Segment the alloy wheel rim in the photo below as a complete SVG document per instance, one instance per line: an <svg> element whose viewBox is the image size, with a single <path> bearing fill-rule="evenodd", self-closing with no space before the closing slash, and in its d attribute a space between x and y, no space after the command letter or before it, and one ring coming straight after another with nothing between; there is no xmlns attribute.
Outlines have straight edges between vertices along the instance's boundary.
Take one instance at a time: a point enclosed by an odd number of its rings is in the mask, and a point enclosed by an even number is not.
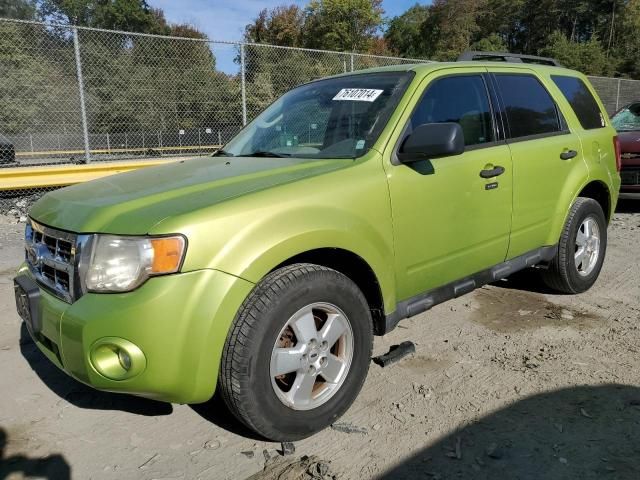
<svg viewBox="0 0 640 480"><path fill-rule="evenodd" d="M590 216L584 219L577 231L575 245L575 250L574 254L575 266L578 272L582 276L587 276L592 273L595 268L599 258L600 252L600 229L595 218Z"/></svg>
<svg viewBox="0 0 640 480"><path fill-rule="evenodd" d="M347 377L353 357L354 347L354 339L352 327L346 315L337 306L327 303L314 303L301 308L289 318L278 335L272 351L270 365L270 375L272 386L279 400L286 406L295 410L311 410L324 404L337 393Z"/></svg>

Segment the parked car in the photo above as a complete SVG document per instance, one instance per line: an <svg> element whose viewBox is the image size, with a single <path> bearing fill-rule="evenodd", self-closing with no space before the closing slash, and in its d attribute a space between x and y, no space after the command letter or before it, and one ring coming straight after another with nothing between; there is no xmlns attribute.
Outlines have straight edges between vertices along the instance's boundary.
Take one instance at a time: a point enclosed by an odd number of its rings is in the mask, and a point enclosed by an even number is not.
<svg viewBox="0 0 640 480"><path fill-rule="evenodd" d="M0 164L7 163L11 163L15 161L15 150L14 146L10 141L10 140L0 134Z"/></svg>
<svg viewBox="0 0 640 480"><path fill-rule="evenodd" d="M620 193L640 193L640 100L627 105L614 114L612 118L612 123L618 132L620 143L622 163L621 177L622 183Z"/></svg>
<svg viewBox="0 0 640 480"><path fill-rule="evenodd" d="M15 279L17 308L36 344L50 361L78 380L96 388L178 403L204 403L218 390L234 416L263 437L282 441L304 438L336 421L350 406L364 383L371 359L373 335L385 335L403 319L528 267L538 266L549 286L564 293L582 293L595 283L605 259L608 223L616 205L620 182L615 131L587 78L574 70L528 63L469 62L388 66L326 78L294 88L272 104L215 155L117 175L48 193L32 207L26 231L26 258Z"/></svg>

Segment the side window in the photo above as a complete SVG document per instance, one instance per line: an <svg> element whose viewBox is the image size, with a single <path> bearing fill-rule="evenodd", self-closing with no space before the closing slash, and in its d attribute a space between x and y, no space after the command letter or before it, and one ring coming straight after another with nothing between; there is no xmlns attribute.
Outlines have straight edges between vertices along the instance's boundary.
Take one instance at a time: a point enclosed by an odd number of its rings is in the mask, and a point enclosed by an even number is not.
<svg viewBox="0 0 640 480"><path fill-rule="evenodd" d="M581 125L585 129L595 129L605 127L605 122L604 117L595 99L587 87L581 79L575 77L563 76L550 76L561 91L573 109Z"/></svg>
<svg viewBox="0 0 640 480"><path fill-rule="evenodd" d="M465 145L469 146L481 144L493 141L493 132L491 111L484 81L481 75L463 75L446 77L437 80L430 84L413 114L410 121L412 130L421 124L432 123L454 122L460 124L464 133Z"/></svg>
<svg viewBox="0 0 640 480"><path fill-rule="evenodd" d="M515 138L554 133L562 130L562 124L555 103L550 95L538 79L531 75L521 74L494 74L501 97L503 101L508 123L511 138Z"/></svg>

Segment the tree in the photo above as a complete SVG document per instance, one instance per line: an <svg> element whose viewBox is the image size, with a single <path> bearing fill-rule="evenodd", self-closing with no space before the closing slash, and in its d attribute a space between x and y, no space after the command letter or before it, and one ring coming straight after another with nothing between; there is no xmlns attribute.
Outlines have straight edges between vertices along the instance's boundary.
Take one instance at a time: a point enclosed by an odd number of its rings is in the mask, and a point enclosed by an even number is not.
<svg viewBox="0 0 640 480"><path fill-rule="evenodd" d="M588 41L584 42L578 42L567 39L562 32L557 31L552 33L546 41L547 45L540 50L539 54L554 58L567 67L573 69L581 71L587 74L598 75L604 75L611 74L613 70L611 63L607 60L605 52L600 42L597 38L593 37Z"/></svg>
<svg viewBox="0 0 640 480"><path fill-rule="evenodd" d="M393 18L389 23L384 38L388 46L393 53L405 57L411 57L415 58L424 55L426 49L422 38L421 29L429 14L431 8L427 5L415 4L402 14Z"/></svg>
<svg viewBox="0 0 640 480"><path fill-rule="evenodd" d="M619 69L621 73L636 78L640 78L640 0L629 0L624 7L620 10L618 15L619 21L615 36L615 44L612 51L619 60Z"/></svg>
<svg viewBox="0 0 640 480"><path fill-rule="evenodd" d="M508 48L502 36L496 33L493 33L488 36L481 39L473 43L470 47L471 50L479 51L494 52L504 52L508 50Z"/></svg>
<svg viewBox="0 0 640 480"><path fill-rule="evenodd" d="M384 11L382 7L382 0L311 0L305 11L305 45L311 48L316 48L340 51L367 51L372 45L380 28Z"/></svg>
<svg viewBox="0 0 640 480"><path fill-rule="evenodd" d="M282 46L298 47L303 46L303 34L305 17L303 11L296 5L290 5L288 6L279 6L270 10L264 9L259 13L257 18L250 24L245 27L245 40L249 42L260 43L265 43Z"/></svg>
<svg viewBox="0 0 640 480"><path fill-rule="evenodd" d="M431 6L429 16L423 24L421 30L422 36L426 46L426 52L429 59L449 61L454 60L459 54L469 49L472 40L479 32L478 20L483 8L486 4L486 0L435 0Z"/></svg>
<svg viewBox="0 0 640 480"><path fill-rule="evenodd" d="M27 20L32 20L36 18L36 12L37 10L35 0L0 0L0 17Z"/></svg>
<svg viewBox="0 0 640 480"><path fill-rule="evenodd" d="M163 14L160 9L151 9L145 0L112 0L108 1L86 0L41 0L40 9L43 16L52 16L62 23L66 23L84 26L144 33L165 34L169 33L169 28Z"/></svg>

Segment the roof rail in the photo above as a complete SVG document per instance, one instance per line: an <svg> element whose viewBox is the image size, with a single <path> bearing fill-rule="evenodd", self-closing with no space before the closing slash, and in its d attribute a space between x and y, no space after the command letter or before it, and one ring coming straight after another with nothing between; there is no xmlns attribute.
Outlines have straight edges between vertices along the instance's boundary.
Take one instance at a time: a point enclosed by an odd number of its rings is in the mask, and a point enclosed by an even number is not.
<svg viewBox="0 0 640 480"><path fill-rule="evenodd" d="M552 58L539 56L518 54L502 52L468 51L463 53L458 57L457 61L472 61L476 60L508 62L519 63L530 63L562 67L562 65L556 60Z"/></svg>

